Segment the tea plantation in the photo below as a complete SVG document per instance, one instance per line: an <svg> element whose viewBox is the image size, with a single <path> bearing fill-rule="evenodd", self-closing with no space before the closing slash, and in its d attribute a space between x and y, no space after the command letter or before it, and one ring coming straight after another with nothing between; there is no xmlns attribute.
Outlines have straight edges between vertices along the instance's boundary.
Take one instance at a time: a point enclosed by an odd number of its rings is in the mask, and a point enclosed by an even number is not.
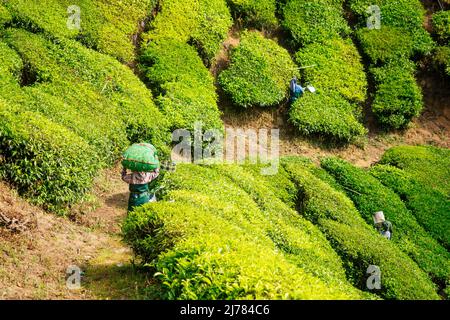
<svg viewBox="0 0 450 320"><path fill-rule="evenodd" d="M417 75L425 69L446 84L450 83L450 2L444 1L444 9L428 14L420 0L113 0L0 0L0 179L16 189L20 196L50 212L67 216L76 205L83 204L102 170L117 166L125 149L134 142L150 142L158 149L161 160L171 160L171 134L178 129L194 130L196 123L201 122L203 130L214 129L224 133L224 118L262 113L279 114L294 138L303 137L321 154L334 155L363 141L384 142L379 132L403 134L425 110L423 89ZM157 202L145 204L128 213L121 225L121 236L152 279L144 297L163 299L251 299L434 300L450 298L450 150L444 147L402 145L387 149L382 146L378 163L364 169L338 157L327 156L315 161L289 153L280 159L277 175L262 175L262 164L178 164L175 171L162 171L158 183ZM381 210L393 226L392 240L385 239L374 226L373 213ZM316 90L305 90L297 100L290 102L290 81L295 75L302 86L312 85ZM372 289L367 282L370 265L381 269L381 287ZM367 8L376 5L380 10L380 29L368 26L375 12Z"/></svg>

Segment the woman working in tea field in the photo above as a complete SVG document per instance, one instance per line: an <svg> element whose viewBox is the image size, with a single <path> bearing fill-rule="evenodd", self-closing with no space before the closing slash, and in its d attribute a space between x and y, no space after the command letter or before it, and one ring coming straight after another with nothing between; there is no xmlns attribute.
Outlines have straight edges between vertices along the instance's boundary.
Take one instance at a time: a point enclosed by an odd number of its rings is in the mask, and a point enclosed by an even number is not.
<svg viewBox="0 0 450 320"><path fill-rule="evenodd" d="M122 180L129 184L130 195L128 205L128 213L136 207L147 203L156 201L155 192L156 179L159 175L160 165L158 158L156 149L153 145L146 143L132 145L124 154L124 158L122 162L123 167L122 174ZM129 174L127 169L132 170Z"/></svg>

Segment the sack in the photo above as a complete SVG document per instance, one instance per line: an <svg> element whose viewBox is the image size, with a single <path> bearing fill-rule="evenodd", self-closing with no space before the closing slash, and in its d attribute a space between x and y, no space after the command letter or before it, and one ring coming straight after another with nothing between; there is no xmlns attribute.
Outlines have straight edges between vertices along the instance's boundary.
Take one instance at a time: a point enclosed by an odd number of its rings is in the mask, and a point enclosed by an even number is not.
<svg viewBox="0 0 450 320"><path fill-rule="evenodd" d="M316 91L316 90L313 86L309 85L308 84L307 88L311 93L315 93Z"/></svg>
<svg viewBox="0 0 450 320"><path fill-rule="evenodd" d="M374 213L373 218L375 224L384 222L385 220L384 214L383 211L379 211Z"/></svg>
<svg viewBox="0 0 450 320"><path fill-rule="evenodd" d="M141 172L151 172L159 168L160 165L158 157L156 148L152 145L148 143L138 143L131 146L123 153L122 162L123 167L132 171Z"/></svg>

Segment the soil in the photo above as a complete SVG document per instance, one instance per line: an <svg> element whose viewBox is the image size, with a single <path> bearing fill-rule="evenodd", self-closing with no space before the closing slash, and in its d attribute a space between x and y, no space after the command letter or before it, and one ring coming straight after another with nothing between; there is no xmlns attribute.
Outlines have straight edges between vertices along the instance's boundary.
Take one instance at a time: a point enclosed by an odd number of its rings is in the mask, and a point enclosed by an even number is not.
<svg viewBox="0 0 450 320"><path fill-rule="evenodd" d="M85 212L86 208L78 208L72 215L71 219L56 216L31 205L19 197L14 190L4 183L0 183L0 212L9 217L14 217L20 220L28 219L33 222L25 232L13 233L0 225L0 299L142 299L144 287L152 282L142 273L136 272L133 255L129 247L120 241L120 224L126 214L127 197L125 184L121 183L115 171L109 170L102 174L94 190L98 198L91 204L87 203L83 206L94 206L98 208ZM69 289L66 284L67 268L74 265L82 270L81 289Z"/></svg>

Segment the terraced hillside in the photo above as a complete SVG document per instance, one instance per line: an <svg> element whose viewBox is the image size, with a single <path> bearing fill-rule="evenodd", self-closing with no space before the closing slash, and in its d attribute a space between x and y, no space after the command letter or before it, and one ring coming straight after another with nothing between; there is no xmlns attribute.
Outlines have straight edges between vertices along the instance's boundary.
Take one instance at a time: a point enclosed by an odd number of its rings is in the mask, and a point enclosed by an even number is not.
<svg viewBox="0 0 450 320"><path fill-rule="evenodd" d="M256 0L126 0L122 1L64 0L0 0L0 180L29 202L69 223L85 224L92 212L103 209L89 208L100 197L98 176L112 175L124 149L132 143L146 141L156 145L162 160L170 160L175 141L170 137L177 128L193 131L200 122L204 131L214 129L224 133L230 124L243 129L281 128L281 157L277 175L265 176L256 164L179 164L174 172L162 172L158 202L140 208L110 223L134 252L143 267L134 272L141 281L138 298L190 299L446 299L450 293L449 211L450 177L450 46L450 3L443 1L443 8L426 6L419 0ZM392 241L382 238L373 226L372 213L383 210L395 229ZM306 91L296 102L289 104L289 81L296 75L302 85L312 84L317 92ZM381 290L369 289L367 269L375 264L382 271ZM375 5L380 11L380 28L369 27ZM117 243L107 237L100 237L103 243ZM11 226L0 219L0 229ZM15 216L13 208L1 214ZM0 239L8 249L6 236ZM83 234L91 231L73 228Z"/></svg>

